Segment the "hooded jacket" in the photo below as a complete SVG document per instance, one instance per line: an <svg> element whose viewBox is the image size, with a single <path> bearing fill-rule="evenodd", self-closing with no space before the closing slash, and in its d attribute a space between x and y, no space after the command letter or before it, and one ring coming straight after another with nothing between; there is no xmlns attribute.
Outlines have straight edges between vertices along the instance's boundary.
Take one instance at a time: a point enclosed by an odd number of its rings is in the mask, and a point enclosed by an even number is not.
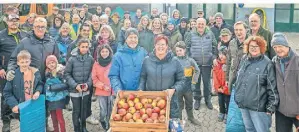
<svg viewBox="0 0 299 132"><path fill-rule="evenodd" d="M69 46L70 46L73 41L71 38L71 37L69 34L66 38L62 38L62 37L60 34L56 40L56 42L58 46L60 54L59 63L65 66L67 61L66 60L67 54L67 50Z"/></svg>
<svg viewBox="0 0 299 132"><path fill-rule="evenodd" d="M116 39L117 39L118 35L120 31L123 26L123 25L119 19L119 21L116 25L113 21L110 25L112 29Z"/></svg>
<svg viewBox="0 0 299 132"><path fill-rule="evenodd" d="M126 39L125 36L126 30L123 26L119 32L117 39L117 44L120 45L124 45Z"/></svg>
<svg viewBox="0 0 299 132"><path fill-rule="evenodd" d="M274 66L271 60L263 54L257 57L250 57L247 53L242 59L239 70L238 69L238 74L235 86L236 91L235 92L235 101L239 108L252 110L253 111L274 113L278 104L279 100L278 93L276 85L276 79Z"/></svg>
<svg viewBox="0 0 299 132"><path fill-rule="evenodd" d="M17 105L25 101L24 82L24 74L20 71L19 67L15 72L15 78L11 81L7 81L7 82L3 91L3 95L5 99L6 105L7 103L9 107L12 108ZM38 91L42 94L44 90L43 88L43 84L42 79L40 73L37 68L31 67L30 68L33 73L33 80L34 80L33 84L33 88L32 92L33 94Z"/></svg>
<svg viewBox="0 0 299 132"><path fill-rule="evenodd" d="M171 18L169 19L171 19L175 22L175 26L179 25L180 24L180 20L181 16L180 11L176 9L175 8L172 12ZM174 12L175 12L178 11L179 13L179 19L175 19L174 16Z"/></svg>
<svg viewBox="0 0 299 132"><path fill-rule="evenodd" d="M167 29L165 29L164 33L167 37L168 35L169 41L169 46L173 52L174 53L175 53L175 49L174 48L176 43L183 40L182 37L182 36L179 30L178 31L178 27L175 26L173 30L171 31Z"/></svg>
<svg viewBox="0 0 299 132"><path fill-rule="evenodd" d="M90 89L86 92L83 93L85 93L89 92L92 88L92 79L91 74L93 63L94 62L92 56L88 53L84 55L81 55L78 48L77 48L73 50L71 54L72 55L69 59L65 69L65 75L69 89L70 94L75 93L73 97L78 97L79 92L76 90L76 86L79 84L81 84L85 83L88 85L88 89Z"/></svg>
<svg viewBox="0 0 299 132"><path fill-rule="evenodd" d="M146 28L143 28L143 30L139 31L139 46L143 47L148 53L152 52L154 48L154 35L152 31Z"/></svg>
<svg viewBox="0 0 299 132"><path fill-rule="evenodd" d="M112 65L108 77L109 75L110 82L113 89L116 94L119 90L137 90L139 84L140 76L142 65L144 59L147 55L147 52L142 47L138 46L134 49L129 48L127 44L126 44L120 48L114 56L112 60Z"/></svg>
<svg viewBox="0 0 299 132"><path fill-rule="evenodd" d="M59 59L59 50L57 45L54 39L51 38L47 33L45 34L43 39L40 39L35 36L33 32L30 32L28 36L20 41L20 43L14 51L11 56L8 65L8 71L12 70L14 71L17 67L17 54L22 50L28 50L31 55L31 62L30 66L34 67L40 70L41 72L41 76L44 81L45 79L45 72L44 72L46 68L45 61L47 56L51 55L55 55L57 59L58 57Z"/></svg>
<svg viewBox="0 0 299 132"><path fill-rule="evenodd" d="M223 25L222 23L221 27L218 27L216 24L216 23L211 27L211 31L212 31L217 41L217 44L220 40L221 42L220 38L220 34L221 30L225 28L229 29L232 34L232 38L234 35L234 30L232 26L228 24L223 20Z"/></svg>

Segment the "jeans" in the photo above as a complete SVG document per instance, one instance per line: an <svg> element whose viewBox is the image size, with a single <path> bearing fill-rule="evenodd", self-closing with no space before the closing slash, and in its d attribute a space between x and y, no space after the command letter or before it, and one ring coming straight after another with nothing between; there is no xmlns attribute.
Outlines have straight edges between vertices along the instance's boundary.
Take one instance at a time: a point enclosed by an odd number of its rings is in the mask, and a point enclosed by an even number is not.
<svg viewBox="0 0 299 132"><path fill-rule="evenodd" d="M100 122L105 122L106 124L107 125L108 125L110 118L112 110L113 105L112 100L112 96L100 96L98 97L100 109Z"/></svg>
<svg viewBox="0 0 299 132"><path fill-rule="evenodd" d="M181 120L182 118L182 110L184 109L184 105L185 103L185 107L188 117L188 119L194 118L193 115L193 100L192 91L190 90L192 88L188 88L190 89L183 92L179 93L178 94L178 101L179 111L178 115ZM189 86L191 87L191 83Z"/></svg>
<svg viewBox="0 0 299 132"><path fill-rule="evenodd" d="M229 105L230 99L230 95L226 95L222 93L218 93L218 98L219 108L219 112L223 114L227 114L228 112Z"/></svg>
<svg viewBox="0 0 299 132"><path fill-rule="evenodd" d="M82 132L80 131L84 128L86 128L86 120L88 112L88 103L89 95L87 95L83 97L83 99L82 101L82 97L71 97L71 100L73 104L72 118L74 129L75 132ZM82 107L84 108L81 108L81 106L82 104L83 105Z"/></svg>
<svg viewBox="0 0 299 132"><path fill-rule="evenodd" d="M293 117L288 117L284 115L278 111L276 111L275 116L276 132L293 132L293 123L297 129L299 126L299 119L298 121L295 117L291 118Z"/></svg>
<svg viewBox="0 0 299 132"><path fill-rule="evenodd" d="M204 85L203 93L205 100L206 104L207 102L211 102L211 72L212 66L199 66L200 72L199 79L198 77L198 82L195 87L196 87L193 91L193 93L194 99L200 101L202 97L202 93L200 88L201 84L201 78L203 81L203 87Z"/></svg>
<svg viewBox="0 0 299 132"><path fill-rule="evenodd" d="M65 121L63 116L63 112L62 109L56 109L58 110L54 110L50 111L53 125L54 131L54 132L66 132L65 125ZM59 130L60 127L60 131Z"/></svg>
<svg viewBox="0 0 299 132"><path fill-rule="evenodd" d="M243 121L245 126L246 132L270 132L271 122L272 124L272 119L271 115L266 114L266 112L259 112L246 109L241 109L242 117L243 117Z"/></svg>

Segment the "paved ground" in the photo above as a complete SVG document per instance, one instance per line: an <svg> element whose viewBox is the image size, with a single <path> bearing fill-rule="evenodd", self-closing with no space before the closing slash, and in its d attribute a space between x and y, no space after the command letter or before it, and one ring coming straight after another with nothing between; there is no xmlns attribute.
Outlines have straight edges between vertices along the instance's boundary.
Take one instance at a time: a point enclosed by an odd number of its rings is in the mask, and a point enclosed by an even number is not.
<svg viewBox="0 0 299 132"><path fill-rule="evenodd" d="M225 124L217 121L218 109L218 100L217 96L213 96L215 97L212 97L212 102L214 106L214 110L208 110L204 103L204 101L201 102L201 107L200 109L196 111L195 109L194 113L195 117L200 121L201 125L202 126L195 126L191 124L188 122L186 122L185 131L188 132L224 132L225 130ZM299 53L299 33L286 33L289 40L290 46ZM71 112L64 110L64 115L66 124L66 128L67 132L71 132L73 131L72 118ZM90 132L101 132L105 131L99 126L101 125L91 125L87 124L87 127ZM11 127L12 132L19 132L19 125L18 121L14 120L13 121ZM99 107L97 101L92 104L93 111L95 115L99 115ZM273 115L273 119L271 131L274 132L275 130L274 117ZM2 123L0 120L0 131L2 131ZM186 115L185 110L183 113L183 116L186 120ZM51 122L50 118L48 122Z"/></svg>

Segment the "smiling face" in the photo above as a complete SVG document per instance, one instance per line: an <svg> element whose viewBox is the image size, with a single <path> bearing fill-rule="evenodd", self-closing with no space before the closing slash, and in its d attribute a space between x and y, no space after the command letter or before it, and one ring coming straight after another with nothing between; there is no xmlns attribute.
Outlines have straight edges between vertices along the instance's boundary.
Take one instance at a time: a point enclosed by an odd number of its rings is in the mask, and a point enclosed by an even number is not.
<svg viewBox="0 0 299 132"><path fill-rule="evenodd" d="M290 48L282 45L274 45L273 48L276 53L277 56L283 58L288 56Z"/></svg>
<svg viewBox="0 0 299 132"><path fill-rule="evenodd" d="M138 36L135 34L131 34L127 37L126 42L128 46L129 47L133 49L135 49L137 47L138 43Z"/></svg>
<svg viewBox="0 0 299 132"><path fill-rule="evenodd" d="M177 11L176 10L173 14L173 18L178 19L179 19L179 12Z"/></svg>
<svg viewBox="0 0 299 132"><path fill-rule="evenodd" d="M259 29L261 24L260 23L260 19L258 15L251 15L249 18L250 28L253 30L258 30Z"/></svg>
<svg viewBox="0 0 299 132"><path fill-rule="evenodd" d="M27 70L29 68L31 61L32 60L25 58L21 58L23 59L19 59L17 62L17 63L21 70Z"/></svg>
<svg viewBox="0 0 299 132"><path fill-rule="evenodd" d="M176 55L180 57L181 56L185 56L185 52L186 50L182 48L178 47L175 48L176 52Z"/></svg>
<svg viewBox="0 0 299 132"><path fill-rule="evenodd" d="M47 23L46 22L36 21L35 23L34 21L34 26L33 31L34 29L34 34L39 38L43 38L45 34L47 26Z"/></svg>
<svg viewBox="0 0 299 132"><path fill-rule="evenodd" d="M84 55L85 54L88 52L89 48L89 43L81 43L78 48L79 48L80 54Z"/></svg>
<svg viewBox="0 0 299 132"><path fill-rule="evenodd" d="M55 18L55 25L56 27L60 27L62 25L62 21L58 18Z"/></svg>
<svg viewBox="0 0 299 132"><path fill-rule="evenodd" d="M159 20L155 20L154 22L153 20L153 26L156 30L157 29L161 28L161 24Z"/></svg>
<svg viewBox="0 0 299 132"><path fill-rule="evenodd" d="M104 59L106 59L109 55L110 53L108 49L106 48L105 48L101 50L100 53L101 57Z"/></svg>
<svg viewBox="0 0 299 132"><path fill-rule="evenodd" d="M11 20L7 20L7 23L8 29L13 30L17 30L19 26L19 20L17 19L13 19Z"/></svg>
<svg viewBox="0 0 299 132"><path fill-rule="evenodd" d="M261 53L261 51L259 45L255 42L257 41L251 41L249 44L249 52L251 56L255 57L260 55Z"/></svg>
<svg viewBox="0 0 299 132"><path fill-rule="evenodd" d="M158 41L157 42L155 45L155 49L156 55L165 55L166 54L168 49L168 44L167 46L166 40L162 39Z"/></svg>
<svg viewBox="0 0 299 132"><path fill-rule="evenodd" d="M51 61L47 64L47 68L52 71L56 69L57 63L55 61Z"/></svg>
<svg viewBox="0 0 299 132"><path fill-rule="evenodd" d="M172 31L174 29L174 25L172 24L168 24L167 26L168 30Z"/></svg>
<svg viewBox="0 0 299 132"><path fill-rule="evenodd" d="M62 26L61 29L61 35L64 36L68 36L68 35L70 32L70 28L67 26Z"/></svg>
<svg viewBox="0 0 299 132"><path fill-rule="evenodd" d="M236 37L240 40L245 39L246 35L246 30L244 26L242 25L244 24L238 24L234 26L234 30Z"/></svg>
<svg viewBox="0 0 299 132"><path fill-rule="evenodd" d="M200 32L204 32L204 31L206 27L206 23L205 19L201 18L197 19L197 31Z"/></svg>
<svg viewBox="0 0 299 132"><path fill-rule="evenodd" d="M142 19L142 24L143 26L147 26L149 22L150 21L146 18Z"/></svg>
<svg viewBox="0 0 299 132"><path fill-rule="evenodd" d="M125 19L124 24L124 28L127 29L130 27L131 27L131 21L127 19Z"/></svg>
<svg viewBox="0 0 299 132"><path fill-rule="evenodd" d="M110 35L109 31L106 29L104 29L101 31L101 35L102 39L109 39Z"/></svg>

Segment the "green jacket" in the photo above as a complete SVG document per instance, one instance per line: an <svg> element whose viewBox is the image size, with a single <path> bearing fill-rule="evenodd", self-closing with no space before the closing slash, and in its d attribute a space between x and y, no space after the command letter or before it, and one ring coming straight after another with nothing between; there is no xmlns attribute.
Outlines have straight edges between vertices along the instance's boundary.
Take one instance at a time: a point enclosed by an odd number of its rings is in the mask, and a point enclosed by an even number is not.
<svg viewBox="0 0 299 132"><path fill-rule="evenodd" d="M179 30L177 28L173 30L176 30L172 32L170 32L167 28L164 33L167 37L168 35L169 41L169 47L170 47L172 51L175 51L174 47L177 42L182 41L183 41L183 38ZM174 53L176 52L174 52L172 52Z"/></svg>
<svg viewBox="0 0 299 132"><path fill-rule="evenodd" d="M7 26L6 22L4 20L5 16L3 14L0 18L0 31L6 28Z"/></svg>
<svg viewBox="0 0 299 132"><path fill-rule="evenodd" d="M122 26L124 25L119 21L116 25L113 21L110 25L114 33L116 39L117 39L119 32L120 31Z"/></svg>
<svg viewBox="0 0 299 132"><path fill-rule="evenodd" d="M139 32L139 42L138 40L139 45L145 49L148 53L152 52L154 48L154 35L152 31L148 29L144 29L140 31Z"/></svg>
<svg viewBox="0 0 299 132"><path fill-rule="evenodd" d="M267 49L265 55L268 56L271 60L276 54L274 50L271 46L272 34L269 30L262 27L260 27L258 31L257 36L260 36L264 38L267 43ZM252 34L252 30L249 30L249 34L253 35Z"/></svg>

